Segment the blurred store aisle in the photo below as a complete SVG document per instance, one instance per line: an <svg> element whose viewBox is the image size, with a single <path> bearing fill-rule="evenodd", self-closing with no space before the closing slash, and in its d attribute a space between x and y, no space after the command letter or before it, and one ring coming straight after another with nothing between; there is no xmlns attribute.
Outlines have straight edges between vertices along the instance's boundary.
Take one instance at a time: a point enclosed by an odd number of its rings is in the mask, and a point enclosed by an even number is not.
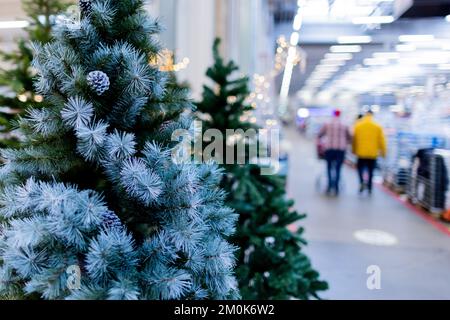
<svg viewBox="0 0 450 320"><path fill-rule="evenodd" d="M357 173L348 167L344 168L344 190L339 198L327 198L316 191L315 184L317 176L324 174L325 164L315 159L315 145L293 129L288 129L285 133L292 147L289 160L288 195L296 200L296 208L301 212L305 212L309 215L302 223L306 228L306 239L310 240L307 250L315 267L330 284L330 290L322 296L327 299L450 299L450 237L437 229L377 187L371 197L357 195ZM395 236L397 243L389 246L378 246L361 242L355 239L354 232L365 229L373 229L383 231ZM366 272L369 265L379 266L381 271L381 290L368 290L366 283L369 276Z"/></svg>

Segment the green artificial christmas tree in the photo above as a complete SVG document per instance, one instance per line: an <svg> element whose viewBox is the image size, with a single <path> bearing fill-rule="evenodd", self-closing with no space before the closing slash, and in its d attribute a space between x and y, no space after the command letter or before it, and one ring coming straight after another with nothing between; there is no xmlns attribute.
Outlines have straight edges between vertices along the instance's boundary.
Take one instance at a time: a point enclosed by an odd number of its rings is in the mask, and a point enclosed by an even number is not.
<svg viewBox="0 0 450 320"><path fill-rule="evenodd" d="M34 70L31 65L32 57L31 41L35 42L46 43L50 41L52 25L54 24L55 16L63 10L71 1L57 0L22 0L22 7L29 18L30 26L26 28L27 37L18 40L18 46L16 51L9 53L0 53L0 59L11 67L0 70L0 86L6 87L5 93L0 95L0 147L11 146L16 146L18 142L16 137L11 133L12 128L12 124L11 120L22 114L27 107L37 107L42 104L42 96L36 94L33 85Z"/></svg>
<svg viewBox="0 0 450 320"><path fill-rule="evenodd" d="M18 122L25 140L19 149L8 149L1 151L5 163L0 169L0 217L4 221L0 233L0 293L7 297L58 299L223 299L239 297L233 272L236 249L225 239L233 233L237 215L223 204L225 194L218 186L221 178L220 169L212 164L195 164L178 160L179 143L172 135L177 130L191 130L191 118L184 113L193 107L184 90L167 85L166 75L148 63L159 53L160 47L156 38L160 30L159 22L148 17L144 7L144 0L80 0L81 22L69 20L54 27L54 40L45 45L35 44L33 66L37 71L36 93L43 95L45 107L32 109Z"/></svg>
<svg viewBox="0 0 450 320"><path fill-rule="evenodd" d="M309 258L303 253L302 248L306 243L302 236L303 228L299 228L296 232L289 231L287 227L305 217L292 209L293 201L286 199L285 188L285 178L275 175L261 175L259 165L247 163L243 165L235 164L223 164L226 174L221 182L228 193L227 204L236 210L239 215L238 229L231 241L240 249L237 256L238 264L236 272L242 297L246 299L307 299L313 297L318 298L318 292L327 289L327 283L319 279L319 273L312 268ZM241 120L245 112L252 110L251 106L246 105L245 101L249 93L247 78L238 78L234 77L238 68L233 62L225 63L219 54L220 41L216 40L214 46L214 65L207 70L207 75L215 84L214 89L204 86L203 99L197 105L200 119L205 119L202 125L204 130L215 128L220 130L225 137L226 129L245 129L256 128L251 123ZM256 143L256 141L246 140L246 144Z"/></svg>

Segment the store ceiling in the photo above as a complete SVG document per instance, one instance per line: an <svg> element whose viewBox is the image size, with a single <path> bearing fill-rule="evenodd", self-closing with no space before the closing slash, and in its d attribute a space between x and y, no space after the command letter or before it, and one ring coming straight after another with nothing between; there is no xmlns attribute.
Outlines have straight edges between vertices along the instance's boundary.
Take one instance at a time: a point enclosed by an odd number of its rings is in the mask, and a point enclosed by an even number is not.
<svg viewBox="0 0 450 320"><path fill-rule="evenodd" d="M379 7L381 9L385 9L407 5L408 9L402 14L402 17L415 18L435 16L444 16L450 14L450 0L301 0L305 3L309 2L314 6L318 7L326 5L331 8L332 6L344 8L356 7L355 4L361 7L365 7L370 11L369 6ZM292 20L296 13L298 8L297 4L298 0L268 0L275 18L275 23L281 23Z"/></svg>
<svg viewBox="0 0 450 320"><path fill-rule="evenodd" d="M424 88L430 75L435 76L438 82L446 83L450 72L450 18L448 22L443 18L449 14L450 0L425 0L417 1L406 7L402 15L396 18L393 23L377 25L355 25L350 17L346 20L332 17L327 20L305 19L300 34L299 46L307 53L307 66L303 73L297 67L293 72L290 90L291 96L299 95L307 90L314 95L325 94L338 94L347 90L356 91L361 95L374 94L384 94L389 95L402 87ZM359 36L370 37L370 43L358 44L360 51L351 53L351 59L343 61L337 69L327 75L322 75L323 64L331 62L323 58L330 53L331 46L338 45L338 39L343 36ZM275 35L284 35L288 40L292 30L292 17L289 21L276 23ZM434 38L420 43L404 41L406 37L398 38L405 35L426 35ZM416 46L415 51L409 52L403 52L404 46L397 51L398 44ZM380 57L380 52L398 58L381 61L373 56ZM277 80L277 86L281 86L282 75ZM349 0L361 3L369 0ZM328 0L328 5L338 2Z"/></svg>

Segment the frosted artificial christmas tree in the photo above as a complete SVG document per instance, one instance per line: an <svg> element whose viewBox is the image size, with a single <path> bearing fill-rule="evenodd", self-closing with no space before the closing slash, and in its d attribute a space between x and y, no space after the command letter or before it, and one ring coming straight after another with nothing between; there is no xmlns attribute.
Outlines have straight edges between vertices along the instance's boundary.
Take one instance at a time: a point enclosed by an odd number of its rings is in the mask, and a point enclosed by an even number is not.
<svg viewBox="0 0 450 320"><path fill-rule="evenodd" d="M159 45L155 37L160 30L159 22L149 18L143 7L144 0L82 0L81 22L67 22L55 28L54 41L42 46L34 45L35 58L33 64L38 73L36 88L46 101L45 108L31 110L20 122L20 129L26 138L22 148L2 150L5 163L0 170L0 216L3 221L0 242L0 291L3 296L12 297L59 299L223 299L238 297L233 271L235 248L224 239L233 233L237 217L232 210L223 205L224 193L218 186L222 172L214 165L175 161L178 142L171 139L175 129L190 129L191 119L182 112L192 107L185 91L167 84L166 75L148 63L159 53Z"/></svg>
<svg viewBox="0 0 450 320"><path fill-rule="evenodd" d="M261 175L259 165L248 163L242 164L223 164L226 173L223 177L222 186L228 193L227 204L239 213L239 221L236 234L232 238L232 242L239 247L236 272L242 297L246 299L301 299L318 298L318 293L328 288L327 283L321 280L318 273L312 266L308 256L302 251L306 243L303 236L303 228L299 227L295 232L289 231L288 226L304 218L293 209L294 202L286 198L285 185L285 178L277 175ZM227 129L241 130L257 129L256 125L244 120L246 113L254 109L245 102L249 94L248 79L235 76L239 67L233 62L225 62L219 53L220 40L216 40L214 46L214 65L207 70L207 75L215 85L214 89L204 86L203 99L197 105L200 117L207 120L202 123L205 131L212 128L220 130L225 138ZM244 158L249 159L250 144L259 142L247 138ZM235 155L239 139L234 145L226 141L228 146L225 150ZM231 158L224 154L223 159ZM225 146L225 141L220 142Z"/></svg>

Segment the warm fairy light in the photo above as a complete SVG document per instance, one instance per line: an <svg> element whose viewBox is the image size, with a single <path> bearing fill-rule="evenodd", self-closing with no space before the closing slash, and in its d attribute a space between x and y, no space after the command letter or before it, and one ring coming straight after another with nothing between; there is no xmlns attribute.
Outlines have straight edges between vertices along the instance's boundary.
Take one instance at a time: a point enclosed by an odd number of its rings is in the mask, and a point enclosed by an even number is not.
<svg viewBox="0 0 450 320"><path fill-rule="evenodd" d="M182 62L175 63L174 57L174 53L170 50L166 49L164 49L159 56L158 56L150 61L150 64L157 66L158 66L160 71L165 72L170 72L172 71L177 72L181 70L186 69L190 62L190 60L188 57L184 57L181 61Z"/></svg>
<svg viewBox="0 0 450 320"><path fill-rule="evenodd" d="M38 103L41 103L43 100L43 96L39 95L35 95L34 97L34 101Z"/></svg>
<svg viewBox="0 0 450 320"><path fill-rule="evenodd" d="M18 100L22 102L27 102L27 95L25 94L21 94L17 96Z"/></svg>
<svg viewBox="0 0 450 320"><path fill-rule="evenodd" d="M290 46L286 40L284 36L280 36L277 41L278 46L276 50L275 57L275 63L274 68L278 75L286 65L287 59L290 55L290 60L294 67L295 66L299 65L303 70L303 66L306 59L306 55L304 51L300 48L296 46Z"/></svg>
<svg viewBox="0 0 450 320"><path fill-rule="evenodd" d="M227 97L227 103L229 104L233 104L237 101L237 97L235 96L231 96Z"/></svg>
<svg viewBox="0 0 450 320"><path fill-rule="evenodd" d="M267 121L266 119L266 124L268 127L275 126L278 124L278 121L274 119L268 119Z"/></svg>

